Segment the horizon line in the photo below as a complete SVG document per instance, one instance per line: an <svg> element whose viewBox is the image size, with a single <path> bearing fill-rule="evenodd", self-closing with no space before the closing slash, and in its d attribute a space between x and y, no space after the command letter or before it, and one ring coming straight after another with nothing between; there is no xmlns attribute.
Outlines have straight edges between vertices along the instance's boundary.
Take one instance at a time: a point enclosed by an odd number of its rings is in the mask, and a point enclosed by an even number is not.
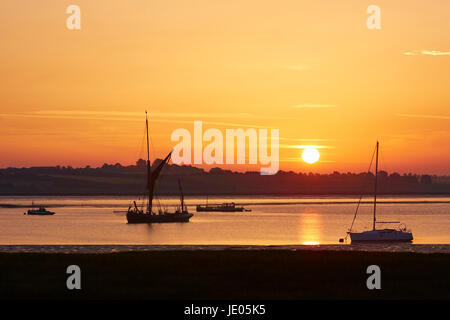
<svg viewBox="0 0 450 320"><path fill-rule="evenodd" d="M59 169L66 169L70 168L73 170L84 169L102 169L106 165L110 167L118 166L118 168L137 167L137 164L123 165L118 162L109 164L105 162L102 166L92 167L89 165L82 167L73 167L69 165L40 166L20 167L0 167L0 171L4 170L13 169L19 170L34 169L55 169L59 167ZM244 174L247 173L259 173L258 169L252 170L243 170L237 171L216 166L206 165L211 167L207 169L198 166L187 164L177 164L171 163L168 166L188 167L197 169L202 170L206 173L210 173L211 169L219 169L227 172ZM287 170L279 169L277 173L282 172L286 173L303 174L310 175L308 174L321 175L331 175L335 173L342 175L350 174L355 175L366 174L370 173L373 174L373 172L363 171L357 172L345 171L341 171L335 170L331 172L327 173L321 173L310 171L299 171ZM450 177L450 174L438 174L411 172L403 172L379 170L378 172L384 172L390 175L395 173L401 176L407 175L418 176L422 176L426 175L434 177ZM162 161L164 159L156 158L155 160L151 161L152 165L156 162L156 160ZM140 160L145 160L141 158Z"/></svg>

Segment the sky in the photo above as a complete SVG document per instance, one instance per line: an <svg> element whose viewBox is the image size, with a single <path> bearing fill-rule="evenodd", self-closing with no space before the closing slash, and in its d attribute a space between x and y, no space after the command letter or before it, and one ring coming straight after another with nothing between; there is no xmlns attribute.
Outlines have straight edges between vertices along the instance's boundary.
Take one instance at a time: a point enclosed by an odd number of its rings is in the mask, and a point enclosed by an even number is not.
<svg viewBox="0 0 450 320"><path fill-rule="evenodd" d="M171 133L180 127L193 131L193 120L203 121L204 128L216 128L224 132L228 128L279 128L280 144L280 169L307 172L358 172L366 170L376 141L380 140L380 168L390 172L450 175L450 89L450 2L445 0L401 1L324 0L320 1L284 0L194 0L190 1L136 0L125 1L101 0L48 0L38 1L0 1L0 167L71 165L75 167L111 163L133 164L137 158L145 156L143 145L145 110L149 111L152 159L164 157L176 143L170 140ZM73 3L81 8L81 30L68 30L66 8ZM367 7L374 4L381 8L381 30L367 29ZM319 162L307 164L300 157L303 145L317 145L321 154ZM222 165L231 170L259 170L260 165Z"/></svg>

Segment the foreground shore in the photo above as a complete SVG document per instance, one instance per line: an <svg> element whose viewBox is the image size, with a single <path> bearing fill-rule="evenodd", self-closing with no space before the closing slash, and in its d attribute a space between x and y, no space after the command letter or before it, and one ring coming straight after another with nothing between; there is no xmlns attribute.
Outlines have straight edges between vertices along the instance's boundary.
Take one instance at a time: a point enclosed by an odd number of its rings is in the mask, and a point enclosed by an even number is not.
<svg viewBox="0 0 450 320"><path fill-rule="evenodd" d="M0 253L0 299L7 299L204 299L409 299L450 299L450 293L450 254L437 253L431 254L375 252L261 250L182 251L165 251L131 252L104 254L17 253ZM81 290L68 290L65 283L70 275L65 272L69 265L78 265L81 270ZM365 271L369 265L378 265L381 270L381 290L368 290L366 284L369 275Z"/></svg>

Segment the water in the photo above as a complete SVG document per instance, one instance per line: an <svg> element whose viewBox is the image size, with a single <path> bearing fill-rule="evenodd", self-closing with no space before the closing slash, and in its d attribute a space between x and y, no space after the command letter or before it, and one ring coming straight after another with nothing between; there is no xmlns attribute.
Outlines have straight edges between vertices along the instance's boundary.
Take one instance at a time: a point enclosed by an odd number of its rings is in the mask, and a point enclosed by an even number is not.
<svg viewBox="0 0 450 320"><path fill-rule="evenodd" d="M144 224L130 225L126 223L125 211L133 198L127 197L0 197L0 244L5 252L9 245L52 245L77 245L82 248L88 245L149 245L160 248L169 245L177 245L186 248L191 245L200 246L295 246L289 248L302 248L303 244L338 249L367 249L367 247L343 246L337 241L344 236L352 221L356 205L357 197L209 197L209 203L234 202L246 205L252 212L233 213L215 212L195 212L195 205L205 203L205 198L187 197L186 201L190 212L195 213L190 223L181 224ZM434 252L446 252L450 247L450 197L381 197L377 209L377 220L400 221L413 231L414 238L413 245L385 245L374 247L381 250L400 251L423 250L427 248ZM371 228L373 204L365 203L361 205L354 229L361 231ZM53 216L28 216L23 214L32 201L47 206L57 213ZM160 200L171 207L177 204L179 198L171 197Z"/></svg>

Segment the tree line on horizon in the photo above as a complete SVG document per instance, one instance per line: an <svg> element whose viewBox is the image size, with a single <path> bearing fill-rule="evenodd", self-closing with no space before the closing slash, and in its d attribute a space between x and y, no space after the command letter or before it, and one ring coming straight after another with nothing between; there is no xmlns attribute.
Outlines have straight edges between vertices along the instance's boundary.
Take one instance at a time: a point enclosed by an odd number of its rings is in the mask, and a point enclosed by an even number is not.
<svg viewBox="0 0 450 320"><path fill-rule="evenodd" d="M164 194L176 194L178 190L178 178L181 177L184 190L186 194L350 194L369 193L373 192L374 174L369 172L353 173L341 173L336 171L328 174L294 172L281 170L273 176L261 176L259 171L236 172L215 167L207 171L201 168L188 165L169 164L163 170L157 184L157 192ZM120 163L103 165L95 168L88 166L77 168L69 166L10 168L0 169L0 194L32 194L36 193L63 194L136 194L145 192L146 161L140 158L135 165L122 166ZM426 193L435 194L450 193L450 177L413 174L413 173L401 174L394 172L379 171L378 182L380 193L401 194L409 194ZM158 165L162 160L158 159L153 162L152 166Z"/></svg>

